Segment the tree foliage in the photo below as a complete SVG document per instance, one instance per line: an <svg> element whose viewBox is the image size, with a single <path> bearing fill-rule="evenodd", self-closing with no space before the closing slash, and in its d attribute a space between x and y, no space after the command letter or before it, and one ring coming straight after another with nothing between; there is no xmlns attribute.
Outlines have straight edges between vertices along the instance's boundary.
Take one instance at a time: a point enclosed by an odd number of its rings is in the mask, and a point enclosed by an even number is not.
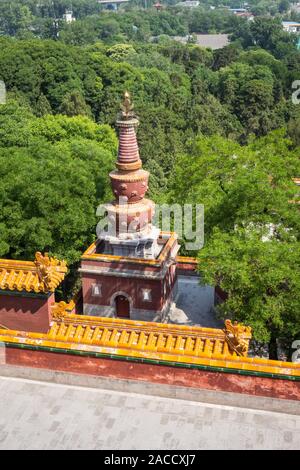
<svg viewBox="0 0 300 470"><path fill-rule="evenodd" d="M176 164L170 197L172 202L187 203L203 203L205 210L205 246L199 253L199 268L204 283L219 285L228 295L227 301L219 307L224 318L229 315L252 326L254 330L254 337L262 342L286 335L292 338L300 331L299 306L300 298L297 286L299 282L299 236L300 232L299 209L297 203L297 188L292 180L295 174L300 174L300 164L298 151L293 150L292 144L283 131L276 131L265 137L253 140L248 146L241 146L235 142L219 137L201 137L191 144L188 155L179 157Z"/></svg>
<svg viewBox="0 0 300 470"><path fill-rule="evenodd" d="M66 259L72 264L78 260L82 251L94 237L96 220L95 215L97 204L110 196L107 174L112 167L116 149L116 138L112 130L107 126L98 126L85 117L48 116L37 118L13 102L0 108L0 127L2 131L0 135L0 219L1 234L0 257L18 257L30 259L37 250L50 252Z"/></svg>
<svg viewBox="0 0 300 470"><path fill-rule="evenodd" d="M280 12L286 15L288 2L252 0L248 4L258 16L251 23L223 9L221 0L214 0L215 10L210 10L211 0L203 0L199 8L188 10L174 5L177 1L167 0L168 7L158 13L154 8L144 9L141 0L135 0L116 13L104 11L96 0L20 0L9 2L5 0L0 3L0 79L5 82L8 93L7 105L0 106L0 256L30 259L38 249L63 257L74 267L82 252L94 237L97 204L111 197L108 176L116 155L116 137L113 130L123 92L128 89L133 95L136 112L140 119L138 138L144 166L151 171L150 196L158 202L162 201L202 203L205 207L205 247L198 253L199 267L204 282L218 285L228 293L228 299L220 308L222 316L229 315L252 326L255 338L272 343L276 338L293 337L300 333L299 316L299 209L293 177L299 177L299 110L291 101L292 83L300 77L300 52L296 47L296 38L282 30ZM195 33L228 33L232 42L223 49L213 51L195 45ZM64 10L72 7L76 22L68 24L63 19ZM193 41L183 44L173 40L172 36L193 34ZM229 0L228 6L237 7L233 0Z"/></svg>

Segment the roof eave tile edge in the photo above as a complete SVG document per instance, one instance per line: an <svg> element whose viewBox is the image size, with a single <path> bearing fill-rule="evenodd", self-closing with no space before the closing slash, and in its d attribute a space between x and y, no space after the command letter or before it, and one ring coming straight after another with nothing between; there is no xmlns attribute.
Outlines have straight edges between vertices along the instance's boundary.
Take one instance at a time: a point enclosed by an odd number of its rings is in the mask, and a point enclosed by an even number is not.
<svg viewBox="0 0 300 470"><path fill-rule="evenodd" d="M221 360L201 357L197 363L188 361L188 356L183 361L181 356L180 361L176 360L176 356L168 359L164 359L161 353L156 353L156 358L149 354L145 357L129 354L127 349L124 354L111 353L111 351L103 352L98 351L87 345L77 344L73 344L68 348L65 343L63 347L56 342L47 341L43 342L29 339L21 341L21 338L9 338L4 334L6 330L0 330L0 340L5 346L26 349L54 352L64 354L72 354L84 356L88 356L118 360L124 360L132 362L136 362L151 363L170 366L197 369L202 369L227 373L267 377L277 379L283 379L300 381L300 367L293 363L285 362L283 367L281 361L274 361L279 363L277 367L267 366L262 366L258 367L254 365L245 364L247 358L237 356L233 358Z"/></svg>

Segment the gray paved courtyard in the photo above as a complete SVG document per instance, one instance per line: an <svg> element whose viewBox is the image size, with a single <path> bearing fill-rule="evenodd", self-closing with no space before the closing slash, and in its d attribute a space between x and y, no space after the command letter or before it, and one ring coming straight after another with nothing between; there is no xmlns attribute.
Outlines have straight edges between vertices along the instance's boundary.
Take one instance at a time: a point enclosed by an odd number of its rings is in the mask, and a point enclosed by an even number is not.
<svg viewBox="0 0 300 470"><path fill-rule="evenodd" d="M254 410L165 398L57 384L45 383L7 377L0 377L0 398L1 402L0 425L0 449L144 449L230 449L300 449L300 416L281 413Z"/></svg>
<svg viewBox="0 0 300 470"><path fill-rule="evenodd" d="M196 276L178 276L178 298L175 306L174 304L167 322L171 323L189 325L199 325L203 327L208 327L223 328L224 323L216 319L213 309L214 305L214 288L210 286L201 286L199 283L199 278Z"/></svg>

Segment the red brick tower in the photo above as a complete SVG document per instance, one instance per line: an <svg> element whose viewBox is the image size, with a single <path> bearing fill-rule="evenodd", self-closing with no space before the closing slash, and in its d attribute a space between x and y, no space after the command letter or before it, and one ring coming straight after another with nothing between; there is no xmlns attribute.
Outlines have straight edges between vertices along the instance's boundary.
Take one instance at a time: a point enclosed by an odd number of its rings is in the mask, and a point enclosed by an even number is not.
<svg viewBox="0 0 300 470"><path fill-rule="evenodd" d="M104 240L103 252L114 255L144 258L154 258L158 255L159 249L157 242L160 231L151 224L154 213L155 204L144 197L148 189L149 173L142 169L142 163L140 158L135 129L138 125L138 121L134 114L129 94L126 92L121 114L116 124L119 129L119 144L118 159L116 164L117 169L109 174L115 199L113 202L106 205L109 222L109 230L98 234L100 238Z"/></svg>
<svg viewBox="0 0 300 470"><path fill-rule="evenodd" d="M81 270L82 276L84 313L89 315L126 317L133 319L162 321L167 313L176 294L177 284L176 264L175 259L179 248L176 233L162 233L152 223L155 207L154 202L144 197L148 189L149 173L142 168L136 136L138 121L134 114L129 95L126 91L121 113L117 122L119 130L119 147L116 165L117 169L109 173L115 200L105 205L108 227L98 233L98 241L83 254Z"/></svg>

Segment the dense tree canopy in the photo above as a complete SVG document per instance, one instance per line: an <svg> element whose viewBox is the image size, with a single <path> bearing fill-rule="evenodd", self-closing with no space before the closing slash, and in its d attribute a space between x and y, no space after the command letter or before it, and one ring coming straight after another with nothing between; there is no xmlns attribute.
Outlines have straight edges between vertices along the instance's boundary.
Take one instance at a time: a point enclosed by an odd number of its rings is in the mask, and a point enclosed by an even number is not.
<svg viewBox="0 0 300 470"><path fill-rule="evenodd" d="M200 133L207 135L218 134L244 142L253 134L258 136L265 135L272 130L284 126L291 120L295 121L291 103L291 87L299 66L300 61L277 60L272 53L260 48L245 50L234 44L215 52L191 44L183 45L170 40L155 44L136 42L131 44L121 43L107 46L100 42L86 46L70 46L58 41L44 40L16 40L1 38L0 77L5 83L10 94L21 103L28 105L36 116L61 113L71 116L86 115L99 122L114 125L121 94L126 88L131 90L141 122L140 131L141 153L146 165L150 165L157 180L156 186L165 187L165 180L161 178L158 166L162 166L167 178L172 170L175 154L181 153L187 141ZM300 58L294 45L290 44L293 57Z"/></svg>
<svg viewBox="0 0 300 470"><path fill-rule="evenodd" d="M37 118L13 102L0 108L0 222L1 232L0 257L9 256L31 259L37 250L49 251L67 259L70 264L78 260L82 251L94 237L96 220L96 205L109 197L109 187L107 175L113 164L116 148L116 138L112 130L107 126L98 126L85 117L68 118L60 115Z"/></svg>
<svg viewBox="0 0 300 470"><path fill-rule="evenodd" d="M299 317L300 297L298 288L299 280L300 227L297 188L292 180L293 176L300 173L299 150L294 150L290 140L284 137L284 131L275 131L266 137L255 140L246 147L220 137L202 137L193 142L188 155L179 157L176 163L170 196L172 201L204 204L205 212L205 246L199 253L199 268L204 282L220 286L228 295L227 301L219 307L224 318L232 313L235 319L252 325L255 338L261 341L270 341L280 337L287 337L291 338L300 333L300 321Z"/></svg>
<svg viewBox="0 0 300 470"><path fill-rule="evenodd" d="M150 195L156 202L201 203L205 205L205 244L203 249L192 254L198 257L203 282L219 285L229 296L219 312L251 325L256 339L273 344L276 338L290 338L300 334L299 305L299 209L293 177L299 177L300 107L292 103L292 83L300 77L300 52L296 47L296 38L283 31L280 22L288 17L288 2L253 0L248 3L255 14L270 14L267 18L258 15L251 23L225 11L220 0L204 0L199 8L190 10L174 6L175 0L168 0L169 7L160 12L141 9L141 0L136 0L117 13L104 11L96 0L41 0L19 0L0 2L0 80L4 81L8 92L6 105L0 105L0 256L30 259L36 250L47 251L68 261L73 273L83 249L94 239L97 204L111 197L108 175L116 155L116 136L113 130L121 96L126 89L131 90L140 122L138 134L141 155L145 167L151 171ZM232 43L220 50L203 49L194 44L194 37L185 45L173 40L172 36L208 32L227 32ZM77 21L68 25L63 19L64 11L71 6ZM73 278L64 293L69 294L74 285ZM237 3L232 0L227 4L236 7ZM220 8L210 9L212 3Z"/></svg>

